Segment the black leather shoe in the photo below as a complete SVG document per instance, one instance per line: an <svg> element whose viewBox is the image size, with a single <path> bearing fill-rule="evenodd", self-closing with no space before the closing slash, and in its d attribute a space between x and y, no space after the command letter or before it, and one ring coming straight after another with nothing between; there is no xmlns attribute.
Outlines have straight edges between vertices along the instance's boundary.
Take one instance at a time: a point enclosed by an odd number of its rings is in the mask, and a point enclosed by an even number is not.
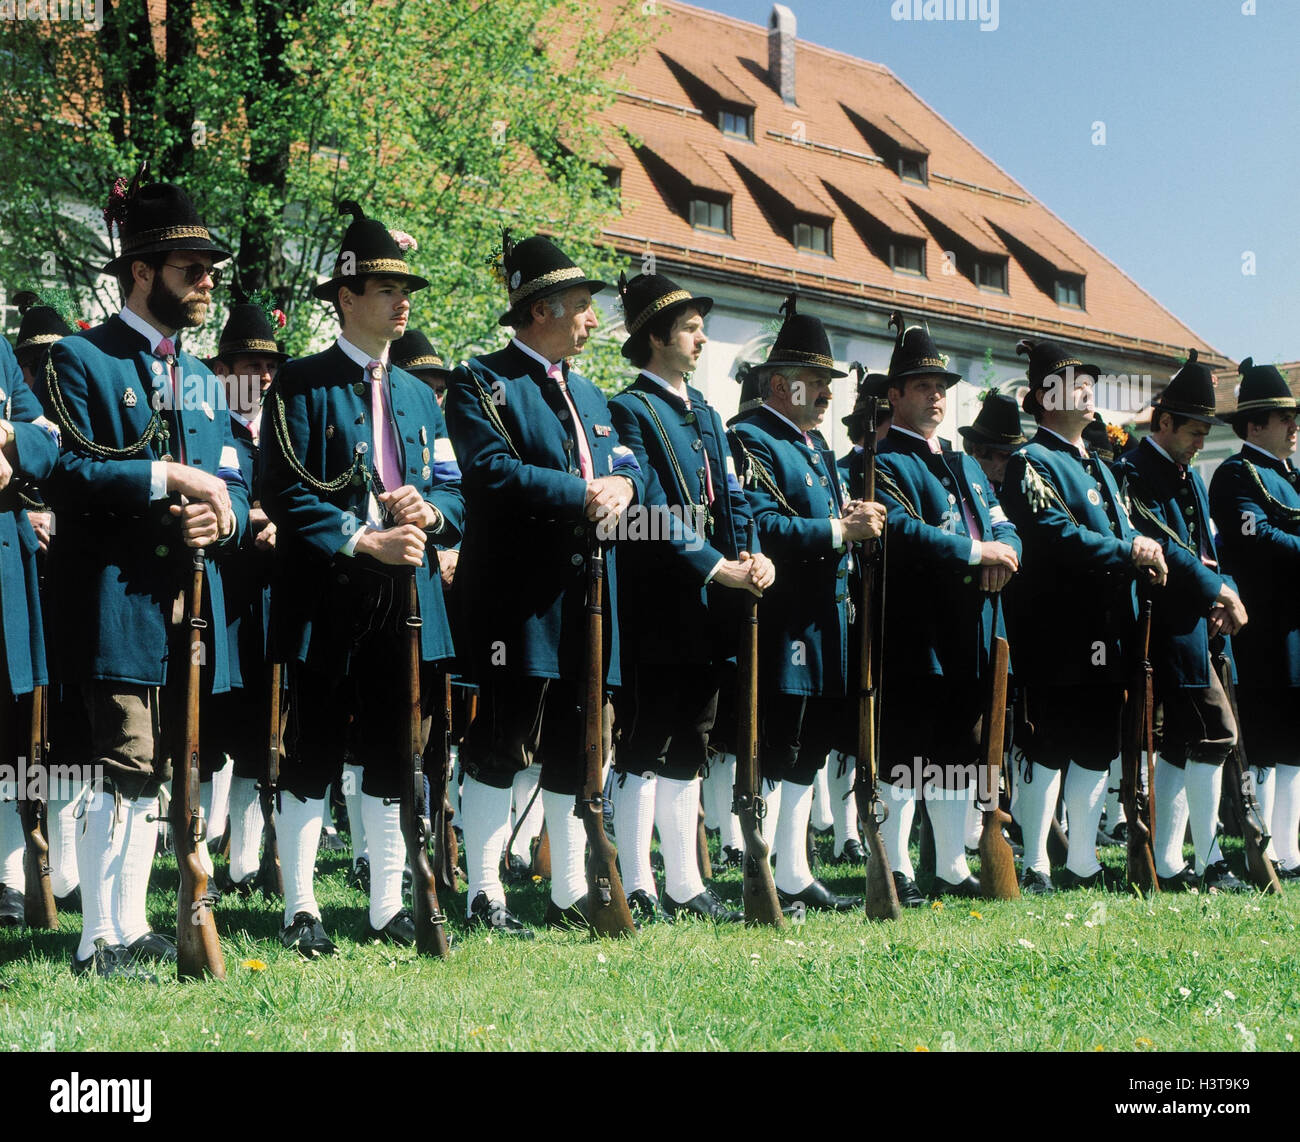
<svg viewBox="0 0 1300 1142"><path fill-rule="evenodd" d="M979 898L981 894L979 880L969 875L959 883L952 883L936 876L932 893L934 897L949 896L963 898Z"/></svg>
<svg viewBox="0 0 1300 1142"><path fill-rule="evenodd" d="M1022 895L1047 895L1052 894L1056 891L1047 875L1033 868L1027 868L1023 871L1020 883L1020 888Z"/></svg>
<svg viewBox="0 0 1300 1142"><path fill-rule="evenodd" d="M531 880L531 866L528 862L512 852L506 855L502 862L502 878L505 883L523 883Z"/></svg>
<svg viewBox="0 0 1300 1142"><path fill-rule="evenodd" d="M1226 861L1220 861L1207 867L1201 879L1200 887L1202 891L1210 893L1236 893L1250 891L1249 886L1236 877L1229 869Z"/></svg>
<svg viewBox="0 0 1300 1142"><path fill-rule="evenodd" d="M900 906L904 908L920 908L925 906L926 902L915 881L900 871L893 871L892 875Z"/></svg>
<svg viewBox="0 0 1300 1142"><path fill-rule="evenodd" d="M69 891L67 895L55 898L56 907L60 913L67 911L80 913L82 909L82 900L79 885Z"/></svg>
<svg viewBox="0 0 1300 1142"><path fill-rule="evenodd" d="M1065 890L1104 888L1103 877L1103 870L1099 869L1095 872L1087 876L1082 876L1067 868L1062 868L1058 875L1060 887Z"/></svg>
<svg viewBox="0 0 1300 1142"><path fill-rule="evenodd" d="M716 922L739 922L744 920L743 910L729 909L716 895L712 889L706 887L704 891L687 901L680 903L665 894L664 903L666 911L675 919L681 915L696 916Z"/></svg>
<svg viewBox="0 0 1300 1142"><path fill-rule="evenodd" d="M370 865L367 857L363 856L356 860L346 879L348 884L362 892L369 893L370 889Z"/></svg>
<svg viewBox="0 0 1300 1142"><path fill-rule="evenodd" d="M1158 877L1158 883L1161 891L1174 892L1184 892L1190 889L1200 889L1201 881L1195 874L1191 865L1187 865L1172 877Z"/></svg>
<svg viewBox="0 0 1300 1142"><path fill-rule="evenodd" d="M643 889L638 889L628 895L627 900L634 921L640 926L658 923L671 923L672 919L663 909L658 898Z"/></svg>
<svg viewBox="0 0 1300 1142"><path fill-rule="evenodd" d="M524 926L508 909L505 904L492 901L481 890L475 897L471 905L469 916L470 928L483 928L493 935L530 940L535 938L535 934L531 929Z"/></svg>
<svg viewBox="0 0 1300 1142"><path fill-rule="evenodd" d="M721 848L718 858L713 861L714 872L734 869L739 869L743 867L744 855L742 849L724 844Z"/></svg>
<svg viewBox="0 0 1300 1142"><path fill-rule="evenodd" d="M325 933L320 919L307 912L298 912L291 923L281 930L280 939L283 946L287 948L295 948L306 958L313 959L334 954L336 950L335 946Z"/></svg>
<svg viewBox="0 0 1300 1142"><path fill-rule="evenodd" d="M78 959L74 953L72 968L74 976L93 974L101 978L116 978L157 984L157 976L133 964L124 945L110 945L104 938L95 940L93 954L85 960Z"/></svg>
<svg viewBox="0 0 1300 1142"><path fill-rule="evenodd" d="M23 893L7 885L0 885L0 927L18 927L23 924L25 903Z"/></svg>
<svg viewBox="0 0 1300 1142"><path fill-rule="evenodd" d="M324 827L318 848L322 851L343 851L347 848L336 828L331 827Z"/></svg>
<svg viewBox="0 0 1300 1142"><path fill-rule="evenodd" d="M1300 880L1300 865L1289 869L1283 867L1280 861L1275 861L1274 864L1275 871L1280 881Z"/></svg>
<svg viewBox="0 0 1300 1142"><path fill-rule="evenodd" d="M778 890L778 898L782 906L801 901L807 909L824 911L845 912L861 908L865 902L862 897L841 896L831 892L821 880L814 880L809 886L800 892L791 894Z"/></svg>
<svg viewBox="0 0 1300 1142"><path fill-rule="evenodd" d="M212 882L218 891L219 895L234 895L247 900L251 895L255 885L256 873L251 874L240 881L235 881L225 867L217 870Z"/></svg>
<svg viewBox="0 0 1300 1142"><path fill-rule="evenodd" d="M856 865L865 864L866 856L864 848L860 841L852 838L845 843L842 852L832 858L834 864L849 864Z"/></svg>
<svg viewBox="0 0 1300 1142"><path fill-rule="evenodd" d="M367 939L371 941L377 940L398 946L409 946L415 943L415 925L412 911L403 908L381 929L376 929L367 920Z"/></svg>
<svg viewBox="0 0 1300 1142"><path fill-rule="evenodd" d="M560 909L552 899L548 898L545 920L546 925L549 929L568 931L590 931L590 925L586 915L586 895L565 909Z"/></svg>
<svg viewBox="0 0 1300 1142"><path fill-rule="evenodd" d="M161 933L150 931L126 946L126 954L133 963L150 961L162 964L174 964L178 958L175 939Z"/></svg>

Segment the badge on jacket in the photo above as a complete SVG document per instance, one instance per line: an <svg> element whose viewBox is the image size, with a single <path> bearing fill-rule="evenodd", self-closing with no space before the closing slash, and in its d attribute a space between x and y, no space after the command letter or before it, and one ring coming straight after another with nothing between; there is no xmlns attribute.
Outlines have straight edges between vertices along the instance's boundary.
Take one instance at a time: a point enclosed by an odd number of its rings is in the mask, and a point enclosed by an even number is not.
<svg viewBox="0 0 1300 1142"><path fill-rule="evenodd" d="M593 431L597 436L606 437L610 436L611 432L611 426L598 425L593 425Z"/></svg>
<svg viewBox="0 0 1300 1142"><path fill-rule="evenodd" d="M136 406L139 397L133 387L128 386L123 393L123 403L126 407L131 408Z"/></svg>

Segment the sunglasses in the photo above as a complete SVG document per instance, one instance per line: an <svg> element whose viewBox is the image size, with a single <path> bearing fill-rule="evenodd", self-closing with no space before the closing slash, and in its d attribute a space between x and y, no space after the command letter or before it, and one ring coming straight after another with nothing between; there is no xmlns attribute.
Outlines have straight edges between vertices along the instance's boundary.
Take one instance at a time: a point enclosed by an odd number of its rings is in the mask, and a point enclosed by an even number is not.
<svg viewBox="0 0 1300 1142"><path fill-rule="evenodd" d="M189 285L195 285L206 276L211 277L214 287L220 284L223 276L223 270L215 267L207 267L199 263L193 263L182 265L171 263L164 263L165 265L183 271L185 283Z"/></svg>

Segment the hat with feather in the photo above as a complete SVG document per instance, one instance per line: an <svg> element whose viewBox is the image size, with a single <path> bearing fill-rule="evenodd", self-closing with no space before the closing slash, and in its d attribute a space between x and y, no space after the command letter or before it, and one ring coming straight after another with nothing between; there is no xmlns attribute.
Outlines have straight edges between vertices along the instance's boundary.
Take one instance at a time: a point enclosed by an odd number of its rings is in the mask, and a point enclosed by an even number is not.
<svg viewBox="0 0 1300 1142"><path fill-rule="evenodd" d="M407 252L419 249L415 239L401 231L390 231L381 221L366 216L361 206L353 200L344 200L338 203L338 213L351 216L331 278L313 288L313 296L326 301L336 301L339 288L358 278L381 276L402 279L410 289L417 290L429 286L428 280L412 272L406 260Z"/></svg>

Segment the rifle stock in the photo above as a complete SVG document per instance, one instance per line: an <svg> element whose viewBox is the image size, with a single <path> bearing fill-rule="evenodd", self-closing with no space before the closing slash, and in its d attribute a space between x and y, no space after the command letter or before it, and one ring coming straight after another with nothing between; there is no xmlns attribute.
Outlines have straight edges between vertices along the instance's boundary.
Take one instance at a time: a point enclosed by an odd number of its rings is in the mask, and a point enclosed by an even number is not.
<svg viewBox="0 0 1300 1142"><path fill-rule="evenodd" d="M400 803L400 822L412 876L412 908L415 931L415 947L419 955L447 958L449 951L445 916L439 906L436 879L429 858L430 823L422 752L423 734L420 681L422 620L419 611L416 570L412 569L407 576L407 603L406 628L407 676L409 706L408 729L409 758Z"/></svg>
<svg viewBox="0 0 1300 1142"><path fill-rule="evenodd" d="M448 788L450 780L453 704L451 671L443 670L442 728L439 735L440 757L430 781L429 799L435 809L433 823L434 849L434 867L439 888L449 892L456 892L456 872L459 861L458 847L452 822L454 814L449 799Z"/></svg>
<svg viewBox="0 0 1300 1142"><path fill-rule="evenodd" d="M897 919L901 913L897 892L879 829L887 811L879 796L877 785L878 720L878 677L881 647L878 629L883 611L883 580L877 584L882 557L879 541L867 540L862 545L860 566L858 735L854 789L867 850L865 911L868 918L878 920ZM864 489L862 498L867 501L875 500L875 475L877 398L867 397L863 430Z"/></svg>
<svg viewBox="0 0 1300 1142"><path fill-rule="evenodd" d="M45 784L46 770L45 745L47 687L39 685L33 689L31 700L27 788L25 796L20 789L18 802L24 837L24 920L27 928L47 930L57 928L57 908L50 880L48 833L46 825L49 797L32 797L33 787L39 788Z"/></svg>
<svg viewBox="0 0 1300 1142"><path fill-rule="evenodd" d="M278 661L271 665L270 688L270 734L264 776L259 789L259 797L264 825L264 846L257 877L265 899L269 901L277 896L283 897L283 882L279 859L274 813L276 802L283 732L283 667Z"/></svg>
<svg viewBox="0 0 1300 1142"><path fill-rule="evenodd" d="M202 600L205 564L204 550L198 547L192 551L192 571L188 601L189 648L190 652L187 681L184 743L174 771L172 809L173 838L180 877L177 917L177 968L179 980L200 978L206 973L220 980L225 977L224 960L207 894L211 859L206 850L206 828L199 795L200 705L201 669L204 657L202 634L208 624L202 617Z"/></svg>
<svg viewBox="0 0 1300 1142"><path fill-rule="evenodd" d="M586 685L584 699L584 778L581 793L575 800L575 813L584 823L589 849L586 867L588 922L595 933L604 936L630 935L635 929L617 867L617 853L604 828L603 809L605 800L603 779L605 674L603 629L604 557L598 538L592 528L589 543L586 608L588 619Z"/></svg>
<svg viewBox="0 0 1300 1142"><path fill-rule="evenodd" d="M1152 609L1151 600L1143 595L1136 635L1136 664L1126 697L1124 734L1122 754L1121 795L1127 820L1127 849L1126 876L1129 884L1148 892L1159 892L1159 886L1153 850L1155 828L1151 793L1154 787L1153 704L1150 644ZM1147 792L1142 791L1139 776L1143 750L1147 755L1148 777Z"/></svg>
<svg viewBox="0 0 1300 1142"><path fill-rule="evenodd" d="M1229 798L1235 805L1237 818L1241 821L1248 877L1255 888L1268 894L1282 895L1282 887L1273 863L1265 854L1270 839L1254 791L1253 780L1247 777L1249 770L1231 668L1226 652L1226 642L1220 635L1211 644L1215 667L1229 704L1237 731L1236 743L1225 760L1223 784Z"/></svg>
<svg viewBox="0 0 1300 1142"><path fill-rule="evenodd" d="M1021 898L1012 850L1003 832L1003 826L1012 820L1001 808L999 801L1000 774L1005 741L1009 648L1007 640L996 635L1001 594L993 594L993 627L995 634L992 650L988 696L984 712L981 743L983 792L989 799L984 808L979 850L981 865L980 879L981 893L985 898L1007 900Z"/></svg>
<svg viewBox="0 0 1300 1142"><path fill-rule="evenodd" d="M766 814L766 803L760 795L758 754L758 597L749 594L747 601L747 619L742 631L738 657L737 689L738 723L736 746L737 761L736 778L733 790L733 810L738 816L744 844L742 888L745 923L750 926L761 925L779 928L783 925L782 913L769 861L769 847L762 834L761 823ZM752 554L755 544L755 525L750 521L747 548Z"/></svg>

